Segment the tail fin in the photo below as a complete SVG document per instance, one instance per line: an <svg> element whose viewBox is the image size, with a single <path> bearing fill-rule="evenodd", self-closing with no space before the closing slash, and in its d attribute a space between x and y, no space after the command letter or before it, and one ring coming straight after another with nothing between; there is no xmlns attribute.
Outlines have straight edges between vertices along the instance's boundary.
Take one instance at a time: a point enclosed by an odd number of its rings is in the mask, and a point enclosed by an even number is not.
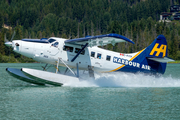
<svg viewBox="0 0 180 120"><path fill-rule="evenodd" d="M168 49L166 38L162 35L159 35L153 42L150 46L147 47L148 50L150 50L149 55L148 53L147 58L158 62L166 63L170 61L175 61L172 59L167 57Z"/></svg>
<svg viewBox="0 0 180 120"><path fill-rule="evenodd" d="M157 57L162 58L167 57L167 50L168 50L166 38L162 35L159 35L153 42L150 46L149 46L146 48L150 50L150 52L148 56L148 57L152 57L159 58Z"/></svg>
<svg viewBox="0 0 180 120"><path fill-rule="evenodd" d="M148 64L151 66L151 70L154 70L155 72L162 73L162 75L165 71L166 67L166 63L170 61L175 61L167 57L168 52L168 48L166 39L163 35L159 35L153 42L153 43L146 48L147 54L146 53L146 57Z"/></svg>

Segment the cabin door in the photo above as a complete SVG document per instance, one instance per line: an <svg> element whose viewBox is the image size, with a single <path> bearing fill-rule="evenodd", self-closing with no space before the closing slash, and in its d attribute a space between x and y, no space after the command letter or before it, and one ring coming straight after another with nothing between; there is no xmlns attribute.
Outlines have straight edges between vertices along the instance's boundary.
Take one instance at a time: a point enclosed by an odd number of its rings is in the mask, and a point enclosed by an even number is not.
<svg viewBox="0 0 180 120"><path fill-rule="evenodd" d="M101 69L101 68L103 64L103 60L102 53L101 52L97 52L91 51L91 66L94 66L95 69Z"/></svg>

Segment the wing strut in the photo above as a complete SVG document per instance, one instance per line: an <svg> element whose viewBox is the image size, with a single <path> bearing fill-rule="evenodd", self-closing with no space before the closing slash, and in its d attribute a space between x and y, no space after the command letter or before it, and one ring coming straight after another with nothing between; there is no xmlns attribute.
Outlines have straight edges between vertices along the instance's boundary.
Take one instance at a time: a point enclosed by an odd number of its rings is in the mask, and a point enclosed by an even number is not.
<svg viewBox="0 0 180 120"><path fill-rule="evenodd" d="M72 63L79 55L88 45L88 43L86 43L80 51L79 49L79 51L76 55L71 61Z"/></svg>

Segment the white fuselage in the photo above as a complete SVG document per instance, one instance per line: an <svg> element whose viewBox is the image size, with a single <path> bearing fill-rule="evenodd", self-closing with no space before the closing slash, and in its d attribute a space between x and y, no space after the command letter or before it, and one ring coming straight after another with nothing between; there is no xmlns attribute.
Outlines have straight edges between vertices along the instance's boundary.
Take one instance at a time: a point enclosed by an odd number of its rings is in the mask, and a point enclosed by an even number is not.
<svg viewBox="0 0 180 120"><path fill-rule="evenodd" d="M126 54L119 53L107 50L97 47L86 47L83 52L84 53L80 54L72 63L71 61L81 48L79 45L65 44L65 42L63 42L67 39L52 37L48 40L52 39L53 41L46 43L27 41L19 40L15 40L12 42L12 46L15 52L19 53L25 56L33 59L36 61L52 64L56 65L59 58L60 59L61 58L68 66L72 68L76 68L76 64L78 63L79 69L86 70L88 70L88 66L92 66L94 71L101 72L110 72L114 71L121 66L127 64L136 68L140 67L141 66L137 63L129 63L131 62L126 63L126 60L129 61L138 53ZM60 66L64 66L64 65L60 60L59 65ZM121 57L121 61L117 61L120 59ZM146 67L146 69L151 69L147 67ZM17 45L18 42L18 47Z"/></svg>

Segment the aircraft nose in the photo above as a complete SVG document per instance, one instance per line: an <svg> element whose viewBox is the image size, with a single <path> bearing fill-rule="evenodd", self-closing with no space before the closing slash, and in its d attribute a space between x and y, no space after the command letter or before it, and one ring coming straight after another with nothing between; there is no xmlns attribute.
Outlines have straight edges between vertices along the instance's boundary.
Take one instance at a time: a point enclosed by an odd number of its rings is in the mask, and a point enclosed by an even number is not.
<svg viewBox="0 0 180 120"><path fill-rule="evenodd" d="M6 42L5 45L9 47L13 47L13 48L17 46L20 46L20 42L17 40L10 42Z"/></svg>

